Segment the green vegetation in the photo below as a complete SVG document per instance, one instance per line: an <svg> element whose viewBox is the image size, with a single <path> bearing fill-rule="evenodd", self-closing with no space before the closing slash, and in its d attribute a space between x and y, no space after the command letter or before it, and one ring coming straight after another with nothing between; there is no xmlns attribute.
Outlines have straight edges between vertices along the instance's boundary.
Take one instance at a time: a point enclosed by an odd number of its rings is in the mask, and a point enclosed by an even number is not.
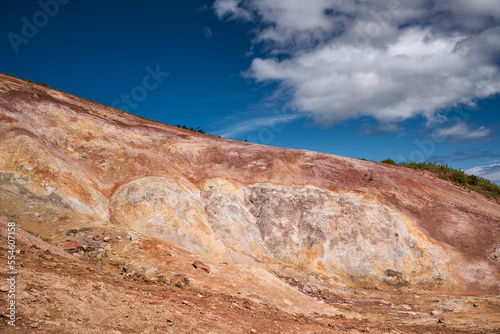
<svg viewBox="0 0 500 334"><path fill-rule="evenodd" d="M499 186L484 178L474 175L468 175L463 171L452 168L446 164L439 164L431 162L406 162L396 163L391 159L387 159L380 161L383 163L409 168L416 170L423 170L433 172L438 178L452 182L457 185L473 191L475 191L484 195L488 198L493 198L498 199L500 196L500 186Z"/></svg>
<svg viewBox="0 0 500 334"><path fill-rule="evenodd" d="M205 134L205 131L202 129L198 127L196 128L192 128L194 127L188 128L187 126L183 125L182 126L178 124L176 126L179 128L185 129L195 132L203 134Z"/></svg>
<svg viewBox="0 0 500 334"><path fill-rule="evenodd" d="M445 174L440 174L438 177L441 179L448 181L449 181L449 180L448 176L444 175Z"/></svg>
<svg viewBox="0 0 500 334"><path fill-rule="evenodd" d="M398 165L391 159L384 159L386 160L382 160L381 162L387 164L394 165Z"/></svg>

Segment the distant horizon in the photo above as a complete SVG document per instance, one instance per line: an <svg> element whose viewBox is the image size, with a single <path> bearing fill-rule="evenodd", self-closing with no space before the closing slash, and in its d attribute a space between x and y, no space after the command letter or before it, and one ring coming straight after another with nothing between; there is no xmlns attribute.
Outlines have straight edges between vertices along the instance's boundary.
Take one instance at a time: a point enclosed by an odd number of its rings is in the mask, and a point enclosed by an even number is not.
<svg viewBox="0 0 500 334"><path fill-rule="evenodd" d="M435 162L452 166L500 184L500 11L494 0L487 0L477 4L460 1L452 5L446 2L426 6L422 3L403 0L388 3L376 1L353 4L343 1L282 2L275 0L225 0L207 1L195 0L183 3L111 1L105 3L90 1L83 3L67 0L31 0L3 5L0 27L4 37L0 49L0 71L18 77L46 83L55 89L164 123L198 127L215 136L278 147L302 149L373 161L383 160Z"/></svg>

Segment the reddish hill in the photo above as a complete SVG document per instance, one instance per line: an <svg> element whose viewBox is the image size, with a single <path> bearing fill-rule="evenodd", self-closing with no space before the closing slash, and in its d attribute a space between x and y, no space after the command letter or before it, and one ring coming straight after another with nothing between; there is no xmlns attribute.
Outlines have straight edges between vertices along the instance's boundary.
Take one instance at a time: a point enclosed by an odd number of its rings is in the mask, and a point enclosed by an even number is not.
<svg viewBox="0 0 500 334"><path fill-rule="evenodd" d="M229 296L236 295L251 303L269 303L283 312L312 316L316 313L328 318L340 313L351 314L339 301L356 289L371 289L371 294L383 290L392 299L397 291L415 292L425 289L433 294L473 292L499 292L500 266L500 204L477 193L471 193L443 180L405 168L312 152L263 146L218 138L144 120L111 108L17 79L0 75L0 219L10 221L48 243L73 253L77 259L132 279L140 279ZM207 270L195 269L191 263L200 260ZM485 318L484 329L496 324ZM367 297L352 297L362 305Z"/></svg>

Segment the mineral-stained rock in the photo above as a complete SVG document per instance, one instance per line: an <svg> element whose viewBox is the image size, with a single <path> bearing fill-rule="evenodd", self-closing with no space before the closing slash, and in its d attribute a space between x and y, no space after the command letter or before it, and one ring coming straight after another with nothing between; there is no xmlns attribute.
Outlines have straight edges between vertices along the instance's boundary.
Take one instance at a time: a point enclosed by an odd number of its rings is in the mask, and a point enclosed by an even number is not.
<svg viewBox="0 0 500 334"><path fill-rule="evenodd" d="M197 269L202 270L208 273L210 273L210 267L202 262L200 261L195 261L194 263L193 261L193 266Z"/></svg>
<svg viewBox="0 0 500 334"><path fill-rule="evenodd" d="M105 261L108 255L102 245L90 245L93 236L98 244L104 235L127 236L112 246L116 257L133 257L129 262L144 270L144 276L151 277L167 269L169 264L181 257L166 257L168 250L153 244L152 240L191 252L194 256L185 262L189 268L195 258L212 263L210 280L221 264L249 266L267 272L302 274L326 282L382 289L407 287L464 290L500 290L500 262L496 256L500 247L500 204L479 194L466 192L450 183L404 168L319 153L249 144L199 134L143 120L114 109L90 103L69 95L0 74L0 218L17 217L20 228L57 245L72 237L89 245L83 259L92 262ZM373 182L367 182L365 174L375 176Z"/></svg>
<svg viewBox="0 0 500 334"><path fill-rule="evenodd" d="M75 253L81 250L83 246L76 241L72 240L66 240L66 241L59 243L58 246L59 247L65 251L71 253Z"/></svg>

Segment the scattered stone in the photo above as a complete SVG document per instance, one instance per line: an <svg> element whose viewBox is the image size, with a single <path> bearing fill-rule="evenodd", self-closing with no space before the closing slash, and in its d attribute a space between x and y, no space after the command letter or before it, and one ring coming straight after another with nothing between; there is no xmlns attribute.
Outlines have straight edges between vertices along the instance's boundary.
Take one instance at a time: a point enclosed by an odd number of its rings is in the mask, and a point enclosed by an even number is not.
<svg viewBox="0 0 500 334"><path fill-rule="evenodd" d="M252 329L251 328L250 333L256 333L258 332L254 329Z"/></svg>
<svg viewBox="0 0 500 334"><path fill-rule="evenodd" d="M203 270L208 273L210 273L210 268L209 266L204 264L203 262L199 261L194 261L193 264L194 268Z"/></svg>
<svg viewBox="0 0 500 334"><path fill-rule="evenodd" d="M68 236L75 236L78 232L79 231L75 229L71 229L67 231L66 234Z"/></svg>
<svg viewBox="0 0 500 334"><path fill-rule="evenodd" d="M71 253L75 253L81 250L82 248L82 247L77 241L71 240L67 240L58 244L58 247L62 248L65 251Z"/></svg>
<svg viewBox="0 0 500 334"><path fill-rule="evenodd" d="M475 308L478 308L480 306L477 304L473 304L474 309Z"/></svg>
<svg viewBox="0 0 500 334"><path fill-rule="evenodd" d="M386 270L385 271L385 275L389 277L401 277L402 275L402 273L394 270L388 269Z"/></svg>
<svg viewBox="0 0 500 334"><path fill-rule="evenodd" d="M9 287L4 285L2 286L0 286L0 292L7 292L9 291Z"/></svg>
<svg viewBox="0 0 500 334"><path fill-rule="evenodd" d="M446 321L442 318L441 317L438 321L438 324L441 324L445 322Z"/></svg>
<svg viewBox="0 0 500 334"><path fill-rule="evenodd" d="M101 239L101 236L98 234L97 234L93 236L93 240L97 241Z"/></svg>
<svg viewBox="0 0 500 334"><path fill-rule="evenodd" d="M105 242L109 242L111 239L111 237L107 236L103 238L104 243Z"/></svg>
<svg viewBox="0 0 500 334"><path fill-rule="evenodd" d="M122 240L122 237L120 236L116 236L116 239L120 241Z"/></svg>
<svg viewBox="0 0 500 334"><path fill-rule="evenodd" d="M439 314L439 311L435 310L433 310L429 313L434 316Z"/></svg>
<svg viewBox="0 0 500 334"><path fill-rule="evenodd" d="M173 321L171 319L167 319L167 326L173 326Z"/></svg>

